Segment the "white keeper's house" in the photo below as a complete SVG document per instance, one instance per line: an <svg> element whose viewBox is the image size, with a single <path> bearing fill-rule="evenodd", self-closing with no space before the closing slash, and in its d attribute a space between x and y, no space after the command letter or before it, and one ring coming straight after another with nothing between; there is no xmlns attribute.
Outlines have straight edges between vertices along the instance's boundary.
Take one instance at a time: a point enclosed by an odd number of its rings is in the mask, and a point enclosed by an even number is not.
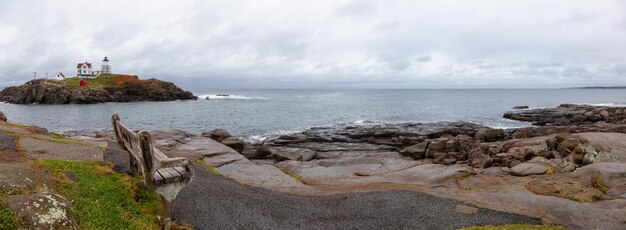
<svg viewBox="0 0 626 230"><path fill-rule="evenodd" d="M108 57L105 56L102 62L101 68L98 72L98 70L94 71L92 68L92 64L87 61L83 63L78 63L76 69L77 67L77 76L80 77L94 77L101 74L111 74L111 66L110 66Z"/></svg>

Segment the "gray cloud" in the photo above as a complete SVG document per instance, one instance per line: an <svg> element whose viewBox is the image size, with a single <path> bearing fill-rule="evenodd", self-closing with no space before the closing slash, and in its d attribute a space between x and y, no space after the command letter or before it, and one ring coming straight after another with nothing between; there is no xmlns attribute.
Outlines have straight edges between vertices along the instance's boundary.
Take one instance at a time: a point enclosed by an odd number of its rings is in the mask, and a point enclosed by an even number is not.
<svg viewBox="0 0 626 230"><path fill-rule="evenodd" d="M32 77L32 71L72 74L76 63L89 60L97 64L104 55L110 56L114 72L136 74L147 77L159 77L195 87L266 88L348 87L353 88L409 88L432 87L436 88L491 87L544 87L548 82L550 86L595 85L600 79L603 84L621 84L626 73L626 29L625 4L619 0L593 1L540 1L518 2L490 0L461 2L455 1L391 1L356 0L299 2L293 1L197 1L192 0L170 1L78 1L27 0L23 1L0 1L0 85L20 84Z"/></svg>
<svg viewBox="0 0 626 230"><path fill-rule="evenodd" d="M427 56L429 55L425 56L422 56L417 58L416 60L419 62L428 62L432 61L432 60L431 56Z"/></svg>

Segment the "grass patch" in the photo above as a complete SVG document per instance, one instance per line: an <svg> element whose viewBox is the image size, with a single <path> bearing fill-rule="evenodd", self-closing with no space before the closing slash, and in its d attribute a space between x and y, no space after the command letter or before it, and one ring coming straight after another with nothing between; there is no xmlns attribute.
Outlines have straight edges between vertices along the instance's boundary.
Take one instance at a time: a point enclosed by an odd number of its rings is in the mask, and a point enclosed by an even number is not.
<svg viewBox="0 0 626 230"><path fill-rule="evenodd" d="M593 176L591 179L591 183L593 187L601 191L601 192L606 194L607 190L608 192L608 187L605 186L602 182L599 176Z"/></svg>
<svg viewBox="0 0 626 230"><path fill-rule="evenodd" d="M113 83L113 79L119 75L113 74L111 75L101 75L95 78L91 78L87 79L90 88L105 88L114 87ZM81 78L77 77L73 77L71 78L67 78L64 80L68 85L69 86L73 88L76 88L80 87L80 82Z"/></svg>
<svg viewBox="0 0 626 230"><path fill-rule="evenodd" d="M82 229L159 229L158 220L163 207L162 202L157 194L144 188L140 178L114 172L109 164L94 162L75 162L55 160L32 161L32 164L46 168L52 171L53 176L60 194L72 201L72 211ZM75 180L70 179L67 175L72 173Z"/></svg>
<svg viewBox="0 0 626 230"><path fill-rule="evenodd" d="M549 225L539 225L517 224L513 224L511 225L500 225L496 226L492 225L484 226L476 226L461 228L458 230L565 230L567 229L561 226Z"/></svg>
<svg viewBox="0 0 626 230"><path fill-rule="evenodd" d="M594 195L590 197L575 198L577 197L570 196L564 197L567 199L574 201L583 203L588 202L593 202L607 200L611 200L611 198L606 197L602 195Z"/></svg>
<svg viewBox="0 0 626 230"><path fill-rule="evenodd" d="M28 227L27 223L22 219L15 214L7 205L7 197L12 193L3 191L4 192L0 192L0 229L27 229Z"/></svg>
<svg viewBox="0 0 626 230"><path fill-rule="evenodd" d="M296 173L288 170L284 168L279 166L274 166L280 170L284 173L293 178L297 180L301 180L301 177Z"/></svg>
<svg viewBox="0 0 626 230"><path fill-rule="evenodd" d="M13 132L8 130L2 129L0 131L1 131L5 134L10 135L14 135L17 134Z"/></svg>
<svg viewBox="0 0 626 230"><path fill-rule="evenodd" d="M55 138L51 139L34 136L32 138L39 140L43 140L57 143L75 145L85 146L87 147L94 146L92 145L81 141L65 138L61 139Z"/></svg>
<svg viewBox="0 0 626 230"><path fill-rule="evenodd" d="M197 163L208 171L219 176L223 176L223 174L219 172L216 168L211 166L205 162L201 160L197 160Z"/></svg>
<svg viewBox="0 0 626 230"><path fill-rule="evenodd" d="M132 88L141 89L152 88L159 89L161 84L165 82L157 80L141 80L136 76L132 75L116 74L109 74L107 75L100 75L94 78L87 78L89 88L105 89L126 88ZM73 77L71 78L67 78L64 80L66 84L72 88L79 88L81 78L77 77Z"/></svg>
<svg viewBox="0 0 626 230"><path fill-rule="evenodd" d="M549 166L547 166L547 170L546 174L552 174L556 171L555 170L553 167Z"/></svg>
<svg viewBox="0 0 626 230"><path fill-rule="evenodd" d="M64 135L59 133L53 132L49 132L49 133L53 138L58 139L65 139L68 137Z"/></svg>

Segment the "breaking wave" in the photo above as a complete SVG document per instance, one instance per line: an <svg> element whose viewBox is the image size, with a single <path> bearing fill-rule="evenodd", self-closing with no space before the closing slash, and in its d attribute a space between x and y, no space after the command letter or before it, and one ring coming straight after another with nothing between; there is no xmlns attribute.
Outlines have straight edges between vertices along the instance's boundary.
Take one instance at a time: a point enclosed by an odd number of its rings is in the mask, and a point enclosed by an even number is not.
<svg viewBox="0 0 626 230"><path fill-rule="evenodd" d="M626 104L622 103L598 103L594 104L586 103L576 103L579 105L584 105L599 106L616 107L626 107Z"/></svg>
<svg viewBox="0 0 626 230"><path fill-rule="evenodd" d="M237 95L219 94L208 94L204 95L199 95L198 98L201 99L207 99L207 98L211 100L264 100L267 98L261 97L254 97L242 95Z"/></svg>

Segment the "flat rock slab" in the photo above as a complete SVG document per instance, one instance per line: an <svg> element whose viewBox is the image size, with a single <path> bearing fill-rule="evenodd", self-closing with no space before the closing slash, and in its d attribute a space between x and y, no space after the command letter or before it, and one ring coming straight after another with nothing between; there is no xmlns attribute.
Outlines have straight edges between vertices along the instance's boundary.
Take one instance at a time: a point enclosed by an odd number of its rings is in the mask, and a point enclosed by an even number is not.
<svg viewBox="0 0 626 230"><path fill-rule="evenodd" d="M103 161L103 149L96 146L86 146L74 144L70 144L58 143L46 140L39 140L32 138L27 137L19 139L19 142L22 149L28 153L28 155L36 159L70 160L71 161Z"/></svg>
<svg viewBox="0 0 626 230"><path fill-rule="evenodd" d="M91 145L97 146L103 148L107 148L108 144L108 140L109 141L111 140L107 138L97 138L85 136L74 136L70 139L81 141Z"/></svg>
<svg viewBox="0 0 626 230"><path fill-rule="evenodd" d="M607 193L608 195L617 196L621 198L626 198L626 163L608 162L599 162L601 163L596 163L582 167L576 170L573 174L579 177L583 181L591 185L593 179L597 179L599 183L603 186L608 188Z"/></svg>
<svg viewBox="0 0 626 230"><path fill-rule="evenodd" d="M193 136L193 134L187 132L182 130L172 129L164 129L160 130L157 130L150 132L152 140L175 140L179 142L184 142L184 140Z"/></svg>
<svg viewBox="0 0 626 230"><path fill-rule="evenodd" d="M249 162L249 160L239 153L231 148L209 138L201 137L194 137L189 139L184 143L177 145L169 151L166 151L173 155L186 157L195 162L197 160L202 160L209 165L213 167L219 167L239 161Z"/></svg>
<svg viewBox="0 0 626 230"><path fill-rule="evenodd" d="M0 123L0 130L3 130L8 131L12 133L21 134L25 135L32 134L32 132L24 128L20 128L8 125L8 123Z"/></svg>
<svg viewBox="0 0 626 230"><path fill-rule="evenodd" d="M190 139L184 143L179 145L174 149L178 150L185 151L196 154L199 158L205 157L209 157L217 155L220 155L228 153L233 153L240 154L233 149L218 142L209 138L200 137L196 137Z"/></svg>
<svg viewBox="0 0 626 230"><path fill-rule="evenodd" d="M247 161L242 161L234 163L228 164L217 168L217 170L226 177L234 180L240 183L258 187L286 192L291 192L314 193L315 189L288 175L279 169L272 165L264 164L258 164Z"/></svg>
<svg viewBox="0 0 626 230"><path fill-rule="evenodd" d="M15 137L11 135L10 135L0 132L0 151L9 150L16 150L16 146Z"/></svg>
<svg viewBox="0 0 626 230"><path fill-rule="evenodd" d="M302 143L294 145L289 145L288 147L304 148L309 149L315 150L320 152L337 151L370 151L383 150L381 151L388 150L395 150L396 147L384 145L378 145L366 143L353 143L333 142L329 143L309 142L305 142L307 143Z"/></svg>
<svg viewBox="0 0 626 230"><path fill-rule="evenodd" d="M316 152L314 150L303 148L278 147L274 147L270 148L272 153L272 157L280 161L288 160L292 160L307 161L311 160L316 156Z"/></svg>
<svg viewBox="0 0 626 230"><path fill-rule="evenodd" d="M472 168L465 165L449 165L449 166L434 164L403 163L397 162L394 164L387 165L379 163L368 163L330 166L326 167L322 166L317 166L309 168L295 169L293 165L289 165L281 163L277 165L284 166L289 169L293 169L302 176L302 180L311 185L326 187L349 187L361 185L372 184L388 183L431 186L438 184L443 184L459 175L464 174Z"/></svg>
<svg viewBox="0 0 626 230"><path fill-rule="evenodd" d="M626 200L622 199L594 202L578 202L556 197L539 195L526 192L484 193L465 193L464 196L474 197L472 200L481 204L480 206L496 208L500 210L532 216L542 217L546 222L562 225L568 229L625 229L626 217Z"/></svg>
<svg viewBox="0 0 626 230"><path fill-rule="evenodd" d="M190 225L197 229L445 229L456 229L467 226L513 224L525 223L530 224L542 224L540 219L480 208L474 214L470 214L454 211L457 205L472 206L455 200L436 197L422 193L406 191L367 192L325 196L299 196L243 185L198 168L194 181L178 195L172 217L180 224Z"/></svg>
<svg viewBox="0 0 626 230"><path fill-rule="evenodd" d="M25 191L48 190L53 188L54 184L49 174L42 170L31 167L23 163L0 163L0 191L10 191L12 190Z"/></svg>
<svg viewBox="0 0 626 230"><path fill-rule="evenodd" d="M420 163L410 159L379 157L351 157L349 158L336 158L317 160L313 160L308 162L294 161L285 161L275 164L277 165L297 173L304 178L310 179L336 177L351 177L357 175L365 176L400 170L410 168Z"/></svg>
<svg viewBox="0 0 626 230"><path fill-rule="evenodd" d="M547 175L547 177L543 177L531 180L527 185L527 189L535 194L558 197L568 199L574 199L579 201L588 202L593 201L593 197L605 197L605 195L599 190L587 183L583 183L577 178L556 175L553 177L549 177L553 175Z"/></svg>
<svg viewBox="0 0 626 230"><path fill-rule="evenodd" d="M127 151L120 148L115 141L109 140L106 150L103 157L105 161L109 162L113 164L113 169L117 172L126 173L130 173L130 156Z"/></svg>

